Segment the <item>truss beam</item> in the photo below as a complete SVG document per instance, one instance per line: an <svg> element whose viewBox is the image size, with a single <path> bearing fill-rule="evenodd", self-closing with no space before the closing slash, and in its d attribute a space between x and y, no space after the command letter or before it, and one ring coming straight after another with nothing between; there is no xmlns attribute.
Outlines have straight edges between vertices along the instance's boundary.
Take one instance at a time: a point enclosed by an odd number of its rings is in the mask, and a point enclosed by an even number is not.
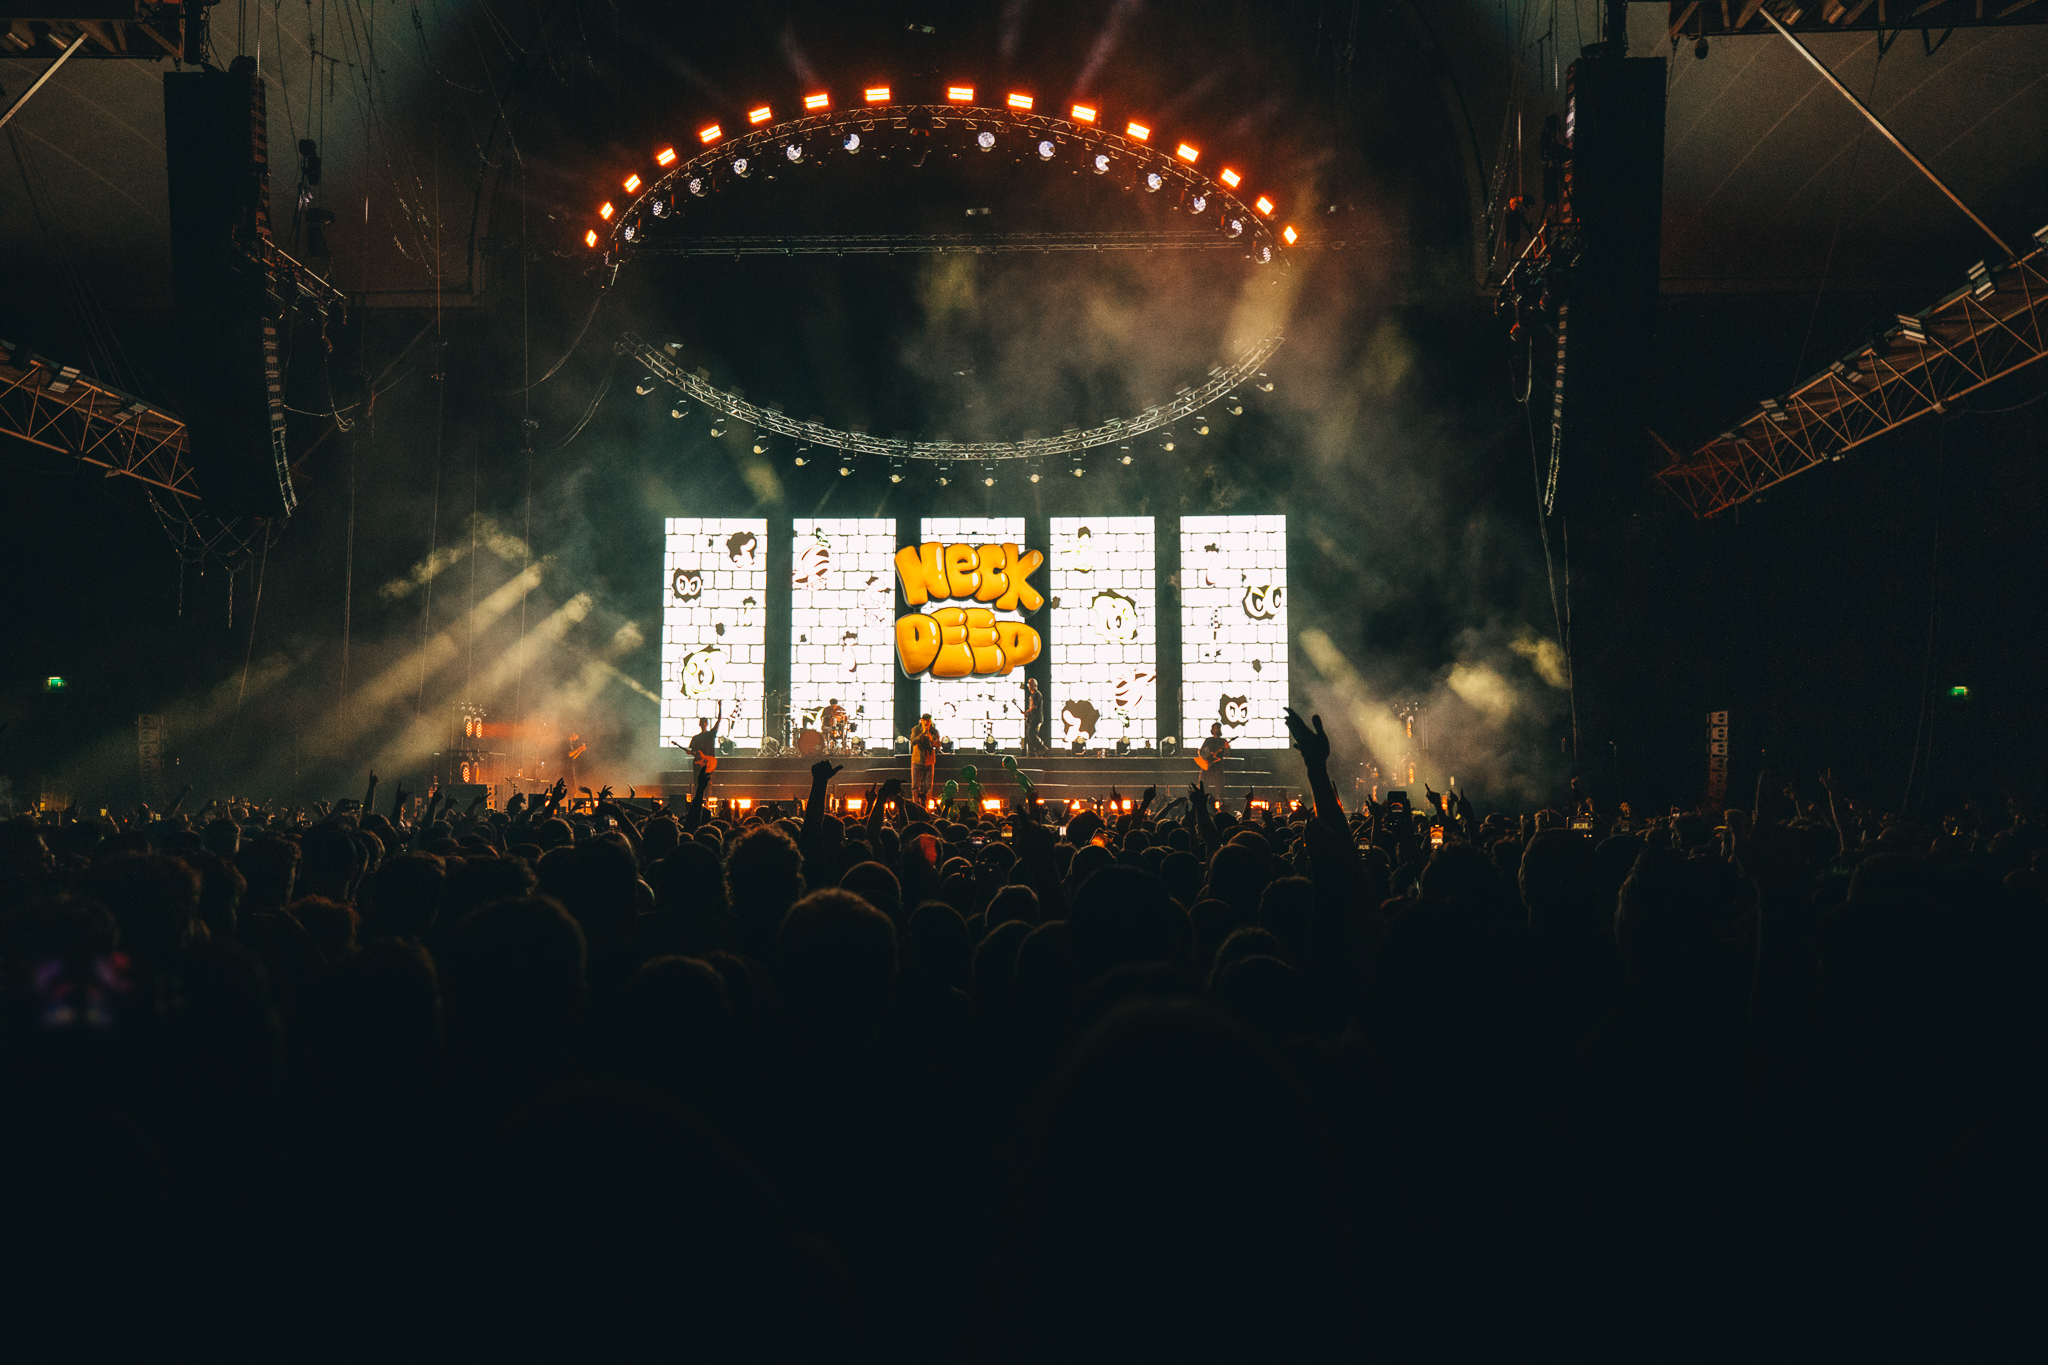
<svg viewBox="0 0 2048 1365"><path fill-rule="evenodd" d="M1973 266L1968 283L1917 315L1900 315L1898 324L1780 398L1767 399L1738 424L1686 455L1675 452L1656 476L1696 517L1714 517L1817 465L1841 459L1859 447L1929 413L1945 412L1951 404L2048 356L2048 226L2034 235L2044 244L2008 266Z"/></svg>
<svg viewBox="0 0 2048 1365"><path fill-rule="evenodd" d="M1855 31L1895 35L1902 30L1941 32L1963 28L1996 28L2048 23L2048 0L1792 0L1772 6L1773 16L1786 28L1803 35ZM1671 40L1729 36L1768 36L1775 30L1766 22L1760 0L1705 0L1668 0L1668 29Z"/></svg>
<svg viewBox="0 0 2048 1365"><path fill-rule="evenodd" d="M189 458L187 432L182 420L148 403L83 376L79 371L0 339L0 432L106 470L106 477L129 477L183 499L198 500L199 490Z"/></svg>

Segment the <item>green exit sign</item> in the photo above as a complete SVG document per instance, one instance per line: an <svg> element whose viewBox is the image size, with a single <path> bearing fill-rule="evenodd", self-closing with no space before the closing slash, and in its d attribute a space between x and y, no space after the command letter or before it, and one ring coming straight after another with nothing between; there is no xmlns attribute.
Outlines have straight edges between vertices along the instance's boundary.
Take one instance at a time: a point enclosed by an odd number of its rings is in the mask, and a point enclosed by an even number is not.
<svg viewBox="0 0 2048 1365"><path fill-rule="evenodd" d="M46 692L62 692L67 687L67 680L59 675L46 678Z"/></svg>
<svg viewBox="0 0 2048 1365"><path fill-rule="evenodd" d="M1969 696L1969 690L1967 686L1958 685L1949 688L1948 695L1954 700L1967 700Z"/></svg>

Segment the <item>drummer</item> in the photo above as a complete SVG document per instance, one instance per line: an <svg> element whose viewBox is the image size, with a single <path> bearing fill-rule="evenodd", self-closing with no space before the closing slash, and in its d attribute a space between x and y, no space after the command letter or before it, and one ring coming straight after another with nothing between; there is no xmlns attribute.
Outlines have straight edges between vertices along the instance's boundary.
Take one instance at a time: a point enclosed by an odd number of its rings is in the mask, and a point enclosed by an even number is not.
<svg viewBox="0 0 2048 1365"><path fill-rule="evenodd" d="M846 745L846 724L848 713L838 700L830 698L821 719L827 753L843 752Z"/></svg>

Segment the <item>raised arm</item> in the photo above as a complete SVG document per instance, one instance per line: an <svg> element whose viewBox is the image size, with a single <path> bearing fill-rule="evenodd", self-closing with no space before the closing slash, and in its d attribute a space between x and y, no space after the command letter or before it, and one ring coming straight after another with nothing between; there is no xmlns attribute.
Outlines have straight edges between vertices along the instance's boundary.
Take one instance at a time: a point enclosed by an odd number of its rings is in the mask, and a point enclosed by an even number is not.
<svg viewBox="0 0 2048 1365"><path fill-rule="evenodd" d="M1317 817L1330 819L1341 825L1345 817L1327 768L1331 745L1318 714L1307 723L1290 707L1285 710L1286 724L1296 747L1302 756L1314 801Z"/></svg>

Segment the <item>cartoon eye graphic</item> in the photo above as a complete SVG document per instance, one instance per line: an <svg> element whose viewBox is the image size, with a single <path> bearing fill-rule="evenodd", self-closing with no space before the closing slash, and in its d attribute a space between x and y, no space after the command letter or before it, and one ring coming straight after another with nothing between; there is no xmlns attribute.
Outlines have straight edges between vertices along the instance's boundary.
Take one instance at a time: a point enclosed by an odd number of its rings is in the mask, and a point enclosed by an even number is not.
<svg viewBox="0 0 2048 1365"><path fill-rule="evenodd" d="M1283 609L1285 592L1284 586L1259 585L1245 587L1241 606L1247 617L1254 620L1271 620Z"/></svg>
<svg viewBox="0 0 2048 1365"><path fill-rule="evenodd" d="M1103 590L1095 595L1091 602L1091 610L1095 631L1103 640L1114 643L1135 641L1139 635L1137 608L1132 598L1113 590Z"/></svg>
<svg viewBox="0 0 2048 1365"><path fill-rule="evenodd" d="M1248 697L1243 695L1233 697L1226 694L1220 696L1219 717L1223 724L1239 728L1249 721Z"/></svg>
<svg viewBox="0 0 2048 1365"><path fill-rule="evenodd" d="M677 674L682 695L693 698L708 695L717 687L719 679L718 669L723 659L723 649L718 646L707 646L684 657L679 665Z"/></svg>
<svg viewBox="0 0 2048 1365"><path fill-rule="evenodd" d="M685 602L697 599L701 593L702 583L701 571L678 568L671 573L671 592L675 600Z"/></svg>

